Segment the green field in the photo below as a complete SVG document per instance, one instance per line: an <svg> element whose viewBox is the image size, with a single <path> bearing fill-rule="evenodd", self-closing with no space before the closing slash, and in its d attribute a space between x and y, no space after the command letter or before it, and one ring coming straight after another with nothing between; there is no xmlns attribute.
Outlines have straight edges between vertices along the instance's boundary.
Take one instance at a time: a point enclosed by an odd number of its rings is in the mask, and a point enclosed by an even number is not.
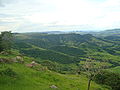
<svg viewBox="0 0 120 90"><path fill-rule="evenodd" d="M83 75L64 75L54 72L47 70L43 70L37 71L31 68L27 67L23 64L16 63L13 63L9 64L0 64L0 71L4 71L9 68L13 70L16 74L15 77L12 77L8 75L1 75L0 78L0 90L54 90L49 87L52 85L54 85L58 87L57 90L86 90L87 88L87 81L88 81L86 77ZM109 90L105 88L103 88L103 87L99 85L94 82L92 82L91 86L91 90Z"/></svg>

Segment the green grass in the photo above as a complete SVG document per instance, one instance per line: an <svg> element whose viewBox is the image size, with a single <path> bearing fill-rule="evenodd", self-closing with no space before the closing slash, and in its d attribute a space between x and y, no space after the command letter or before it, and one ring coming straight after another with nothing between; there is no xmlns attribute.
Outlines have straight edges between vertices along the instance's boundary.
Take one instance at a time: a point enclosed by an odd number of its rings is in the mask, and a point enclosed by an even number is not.
<svg viewBox="0 0 120 90"><path fill-rule="evenodd" d="M116 73L120 73L120 66L116 66L118 67L115 67L109 70Z"/></svg>
<svg viewBox="0 0 120 90"><path fill-rule="evenodd" d="M56 90L86 90L87 82L87 78L85 76L81 75L64 75L49 71L48 70L44 71L37 71L33 69L29 68L22 64L14 63L10 64L0 64L0 70L5 70L7 68L11 68L15 73L16 71L17 76L15 77L11 77L4 75L0 76L0 90L54 90L50 88L51 85L55 85L59 88ZM92 81L91 90L108 90L104 88L103 88L99 85L93 82Z"/></svg>
<svg viewBox="0 0 120 90"><path fill-rule="evenodd" d="M31 62L31 61L35 59L28 57L24 56L24 64L16 63L13 62L9 63L0 63L0 90L55 90L50 88L51 85L54 85L58 87L57 90L87 90L87 83L88 79L84 75L80 75L60 74L52 71L46 70L40 70L38 71L32 68L27 67L26 64ZM109 90L104 87L95 83L96 82L92 82L91 86L91 90ZM20 54L16 51L13 52L13 54L5 55L0 55L0 58L5 58L9 59L14 58ZM8 74L1 74L2 71L6 71L8 68L14 72L15 74L15 76L11 76ZM41 65L36 68L44 68Z"/></svg>

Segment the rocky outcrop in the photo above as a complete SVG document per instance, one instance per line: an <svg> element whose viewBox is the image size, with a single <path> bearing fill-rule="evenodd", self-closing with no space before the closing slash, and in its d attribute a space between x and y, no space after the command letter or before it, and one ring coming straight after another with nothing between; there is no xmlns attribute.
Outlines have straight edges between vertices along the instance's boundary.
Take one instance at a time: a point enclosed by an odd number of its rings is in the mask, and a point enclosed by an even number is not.
<svg viewBox="0 0 120 90"><path fill-rule="evenodd" d="M53 85L51 85L50 88L56 88L54 89L59 88L57 86Z"/></svg>
<svg viewBox="0 0 120 90"><path fill-rule="evenodd" d="M0 59L0 63L12 63L12 60L11 59L1 58Z"/></svg>
<svg viewBox="0 0 120 90"><path fill-rule="evenodd" d="M14 63L12 62L18 63L22 63L23 65L24 61L23 58L19 56L17 56L13 58L0 58L0 63Z"/></svg>

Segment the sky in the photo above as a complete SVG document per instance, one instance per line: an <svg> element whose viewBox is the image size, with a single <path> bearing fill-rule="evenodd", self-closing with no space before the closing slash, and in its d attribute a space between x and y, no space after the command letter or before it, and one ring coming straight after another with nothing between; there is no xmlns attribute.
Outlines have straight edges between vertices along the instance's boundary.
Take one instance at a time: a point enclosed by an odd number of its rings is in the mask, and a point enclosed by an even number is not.
<svg viewBox="0 0 120 90"><path fill-rule="evenodd" d="M4 31L23 32L35 32L54 31L86 31L91 30L96 31L109 29L120 28L120 0L0 0L0 31Z"/></svg>

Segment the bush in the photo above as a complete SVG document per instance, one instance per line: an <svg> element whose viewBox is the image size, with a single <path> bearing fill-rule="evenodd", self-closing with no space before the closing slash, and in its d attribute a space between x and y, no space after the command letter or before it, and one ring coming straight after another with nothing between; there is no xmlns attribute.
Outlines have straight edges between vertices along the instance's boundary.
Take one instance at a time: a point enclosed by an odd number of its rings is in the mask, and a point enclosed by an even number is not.
<svg viewBox="0 0 120 90"><path fill-rule="evenodd" d="M15 73L11 68L7 68L7 69L0 71L0 75L4 75L12 77L16 77L17 73L16 75L16 71Z"/></svg>
<svg viewBox="0 0 120 90"><path fill-rule="evenodd" d="M104 71L100 74L96 75L95 80L97 83L107 85L111 87L112 89L113 90L120 90L120 74L119 73L115 73L106 71Z"/></svg>

